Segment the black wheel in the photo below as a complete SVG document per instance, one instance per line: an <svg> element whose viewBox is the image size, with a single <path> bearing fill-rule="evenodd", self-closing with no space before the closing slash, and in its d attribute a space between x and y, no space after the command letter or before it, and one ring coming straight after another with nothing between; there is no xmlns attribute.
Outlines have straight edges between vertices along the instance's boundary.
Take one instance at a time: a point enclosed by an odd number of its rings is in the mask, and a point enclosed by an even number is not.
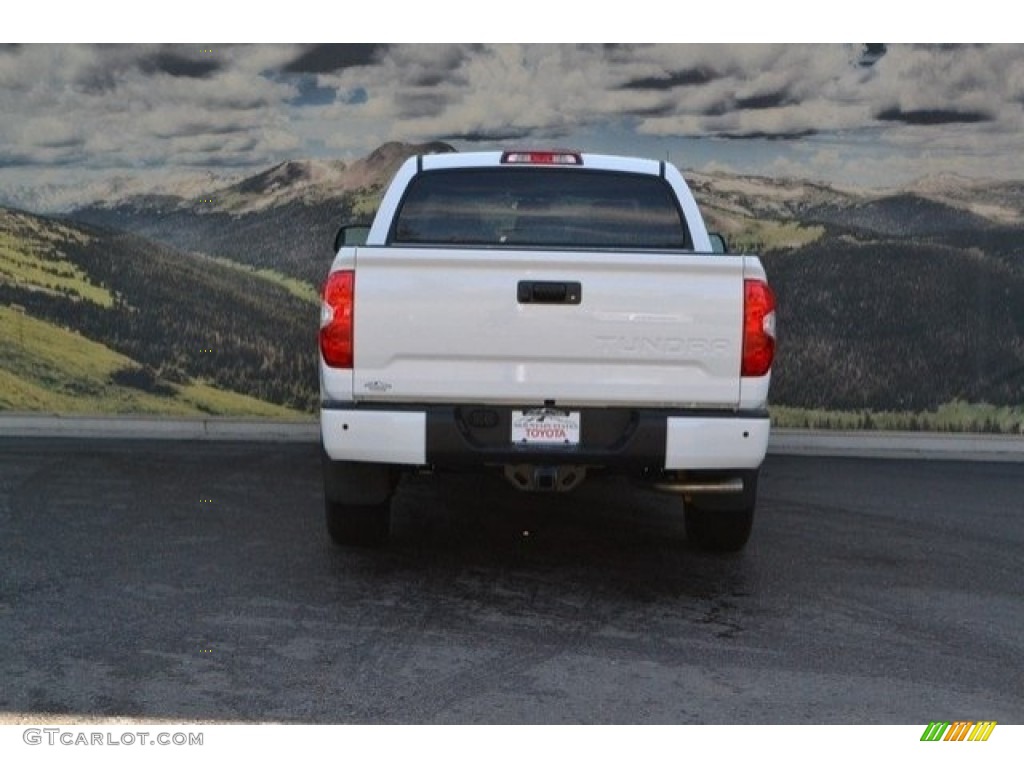
<svg viewBox="0 0 1024 768"><path fill-rule="evenodd" d="M390 503L367 505L359 505L343 504L326 499L325 507L327 530L333 542L338 545L345 546L380 547L387 541L390 527Z"/></svg>
<svg viewBox="0 0 1024 768"><path fill-rule="evenodd" d="M701 549L710 552L737 552L743 549L750 537L754 514L754 508L726 510L700 507L690 503L685 507L685 525L687 536L692 543Z"/></svg>
<svg viewBox="0 0 1024 768"><path fill-rule="evenodd" d="M693 544L704 551L724 553L741 551L745 546L751 534L756 503L758 472L744 473L744 490L738 494L695 496L685 499L684 515L687 536Z"/></svg>

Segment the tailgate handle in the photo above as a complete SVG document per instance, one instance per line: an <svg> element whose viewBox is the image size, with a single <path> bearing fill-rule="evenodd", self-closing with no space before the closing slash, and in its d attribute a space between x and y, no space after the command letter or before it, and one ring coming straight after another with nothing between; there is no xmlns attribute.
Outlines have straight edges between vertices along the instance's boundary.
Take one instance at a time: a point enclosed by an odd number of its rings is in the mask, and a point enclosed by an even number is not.
<svg viewBox="0 0 1024 768"><path fill-rule="evenodd" d="M526 281L520 281L518 285L517 294L519 304L539 303L544 304L564 304L577 305L581 303L582 288L580 282Z"/></svg>

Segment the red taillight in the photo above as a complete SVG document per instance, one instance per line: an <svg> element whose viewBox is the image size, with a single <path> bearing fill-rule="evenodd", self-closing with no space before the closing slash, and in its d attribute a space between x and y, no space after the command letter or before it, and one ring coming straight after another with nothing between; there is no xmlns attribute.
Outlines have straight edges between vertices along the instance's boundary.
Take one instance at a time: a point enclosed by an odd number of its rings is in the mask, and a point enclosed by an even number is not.
<svg viewBox="0 0 1024 768"><path fill-rule="evenodd" d="M749 279L744 281L744 326L741 375L745 377L758 377L766 375L771 369L775 351L775 297L770 287L763 280Z"/></svg>
<svg viewBox="0 0 1024 768"><path fill-rule="evenodd" d="M322 294L320 331L319 336L321 354L328 366L338 368L352 368L354 355L353 313L354 303L354 270L343 270L331 273L326 280Z"/></svg>

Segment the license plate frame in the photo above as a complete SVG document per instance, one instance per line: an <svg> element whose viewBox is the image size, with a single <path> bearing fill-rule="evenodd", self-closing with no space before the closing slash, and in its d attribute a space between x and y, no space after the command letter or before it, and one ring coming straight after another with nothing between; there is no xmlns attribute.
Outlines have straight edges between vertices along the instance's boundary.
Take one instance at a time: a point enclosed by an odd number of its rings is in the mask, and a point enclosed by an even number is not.
<svg viewBox="0 0 1024 768"><path fill-rule="evenodd" d="M554 408L538 408L536 409L513 410L511 421L511 442L516 445L576 447L580 444L581 426L581 412Z"/></svg>

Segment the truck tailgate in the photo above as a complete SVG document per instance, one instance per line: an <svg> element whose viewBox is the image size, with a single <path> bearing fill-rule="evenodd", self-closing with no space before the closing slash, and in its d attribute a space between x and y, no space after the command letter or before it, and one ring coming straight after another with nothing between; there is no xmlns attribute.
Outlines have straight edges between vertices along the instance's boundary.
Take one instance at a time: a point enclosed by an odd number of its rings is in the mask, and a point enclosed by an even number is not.
<svg viewBox="0 0 1024 768"><path fill-rule="evenodd" d="M742 257L687 253L364 247L355 251L355 333L354 398L361 401L521 404L668 406L734 408L739 402L744 262Z"/></svg>

